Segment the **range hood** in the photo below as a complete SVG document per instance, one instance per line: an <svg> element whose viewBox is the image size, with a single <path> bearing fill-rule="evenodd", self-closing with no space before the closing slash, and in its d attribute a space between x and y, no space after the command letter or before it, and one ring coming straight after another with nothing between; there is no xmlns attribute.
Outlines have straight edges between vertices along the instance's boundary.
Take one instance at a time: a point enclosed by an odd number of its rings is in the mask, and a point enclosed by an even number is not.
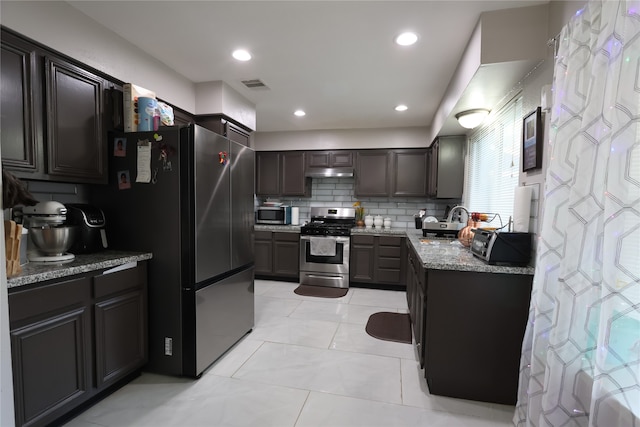
<svg viewBox="0 0 640 427"><path fill-rule="evenodd" d="M305 172L305 177L317 178L338 177L354 177L354 169L347 167L338 167L336 168L314 168Z"/></svg>

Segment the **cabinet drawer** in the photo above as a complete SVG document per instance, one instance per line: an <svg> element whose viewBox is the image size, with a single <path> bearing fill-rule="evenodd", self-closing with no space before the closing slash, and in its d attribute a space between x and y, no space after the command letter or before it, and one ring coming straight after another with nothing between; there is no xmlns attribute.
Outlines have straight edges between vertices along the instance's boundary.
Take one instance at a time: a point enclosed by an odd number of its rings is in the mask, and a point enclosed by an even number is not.
<svg viewBox="0 0 640 427"><path fill-rule="evenodd" d="M398 258L379 258L378 261L378 266L379 268L388 269L396 269L400 270L401 264L401 260Z"/></svg>
<svg viewBox="0 0 640 427"><path fill-rule="evenodd" d="M384 257L399 258L401 255L401 248L399 247L379 246L379 257Z"/></svg>
<svg viewBox="0 0 640 427"><path fill-rule="evenodd" d="M364 244L373 245L375 240L375 236L371 235L366 235L368 236L362 235L352 235L351 237L352 243L357 244Z"/></svg>
<svg viewBox="0 0 640 427"><path fill-rule="evenodd" d="M81 306L86 304L90 297L90 288L91 278L88 277L59 282L51 285L45 285L36 289L21 290L8 294L9 306L9 314L10 322L12 323L36 316L39 317L46 317L63 309L68 310L75 305Z"/></svg>
<svg viewBox="0 0 640 427"><path fill-rule="evenodd" d="M299 233L278 232L276 232L274 238L278 241L299 241L300 237Z"/></svg>
<svg viewBox="0 0 640 427"><path fill-rule="evenodd" d="M399 270L388 270L378 269L377 274L377 278L379 282L384 282L399 283L401 278L401 274Z"/></svg>
<svg viewBox="0 0 640 427"><path fill-rule="evenodd" d="M147 264L138 264L138 266L115 272L101 275L94 278L94 297L98 299L109 295L119 293L123 291L140 287L141 283L140 277L146 277L146 271L141 275L141 269L145 268Z"/></svg>
<svg viewBox="0 0 640 427"><path fill-rule="evenodd" d="M269 240L269 242L272 238L272 232L270 231L257 231L256 229L255 234L255 240Z"/></svg>
<svg viewBox="0 0 640 427"><path fill-rule="evenodd" d="M401 246L403 237L393 236L379 236L379 245L382 246L394 246L400 248Z"/></svg>

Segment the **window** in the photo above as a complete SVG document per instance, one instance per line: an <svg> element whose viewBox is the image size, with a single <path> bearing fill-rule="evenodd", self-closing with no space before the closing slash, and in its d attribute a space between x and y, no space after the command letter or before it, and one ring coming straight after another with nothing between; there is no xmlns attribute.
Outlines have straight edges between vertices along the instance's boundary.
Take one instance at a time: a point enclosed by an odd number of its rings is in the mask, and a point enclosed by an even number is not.
<svg viewBox="0 0 640 427"><path fill-rule="evenodd" d="M520 165L522 129L522 96L520 94L499 111L494 120L469 136L467 150L464 204L470 212L499 213L503 225L507 224L510 216L513 216L514 189L518 186ZM500 226L499 222L493 221L492 226Z"/></svg>

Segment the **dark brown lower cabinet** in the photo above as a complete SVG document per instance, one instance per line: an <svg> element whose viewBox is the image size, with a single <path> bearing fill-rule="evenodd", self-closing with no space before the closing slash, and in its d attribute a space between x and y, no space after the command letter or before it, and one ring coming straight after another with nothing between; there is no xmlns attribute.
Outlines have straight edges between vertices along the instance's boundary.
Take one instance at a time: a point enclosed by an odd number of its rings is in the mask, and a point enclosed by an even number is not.
<svg viewBox="0 0 640 427"><path fill-rule="evenodd" d="M406 276L407 286L407 300L411 321L416 348L419 358L420 366L424 368L425 358L425 306L426 302L425 298L426 276L424 267L421 259L417 254L410 243L407 240L407 272Z"/></svg>
<svg viewBox="0 0 640 427"><path fill-rule="evenodd" d="M406 253L405 238L400 236L381 236L352 234L351 238L349 276L350 274L350 282L356 283L381 285L391 288L405 289L405 281L406 267L405 263Z"/></svg>
<svg viewBox="0 0 640 427"><path fill-rule="evenodd" d="M9 290L9 309L16 426L42 426L51 424L112 385L136 371L147 361L146 263L142 262L135 268L99 276L89 272L63 280L53 280L34 287L21 287Z"/></svg>
<svg viewBox="0 0 640 427"><path fill-rule="evenodd" d="M426 287L425 374L430 393L466 399L512 405L516 403L521 347L528 315L530 296L533 276L527 275L439 270L428 269Z"/></svg>
<svg viewBox="0 0 640 427"><path fill-rule="evenodd" d="M255 254L255 273L256 277L289 279L294 280L299 280L299 259L300 237L299 233L283 232L275 232L259 230L255 232L255 242L254 246Z"/></svg>

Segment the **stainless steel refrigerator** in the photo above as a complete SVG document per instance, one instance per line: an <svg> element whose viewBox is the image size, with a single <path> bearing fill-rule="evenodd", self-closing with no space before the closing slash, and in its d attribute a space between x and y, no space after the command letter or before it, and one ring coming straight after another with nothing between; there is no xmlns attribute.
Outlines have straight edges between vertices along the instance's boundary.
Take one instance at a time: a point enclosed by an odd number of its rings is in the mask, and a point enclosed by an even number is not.
<svg viewBox="0 0 640 427"><path fill-rule="evenodd" d="M110 139L109 156L109 185L92 187L91 202L105 211L109 248L154 252L148 270L149 346L149 361L145 370L159 373L196 377L254 327L254 260L253 243L254 153L250 148L234 142L196 125L178 129L171 128L155 132L113 134Z"/></svg>

